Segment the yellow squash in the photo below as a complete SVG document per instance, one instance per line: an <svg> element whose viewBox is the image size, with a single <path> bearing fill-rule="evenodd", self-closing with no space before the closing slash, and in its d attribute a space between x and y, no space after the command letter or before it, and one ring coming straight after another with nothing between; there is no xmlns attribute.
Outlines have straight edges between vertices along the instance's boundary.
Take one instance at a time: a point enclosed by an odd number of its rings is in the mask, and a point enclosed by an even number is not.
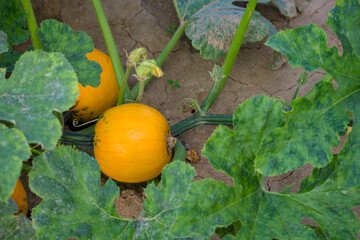
<svg viewBox="0 0 360 240"><path fill-rule="evenodd" d="M161 174L163 167L171 160L171 153L168 153L167 146L167 138L170 131L166 119L155 109L145 105L136 103L130 103L117 106L107 110L97 123L95 127L94 146L94 153L102 172L108 176L118 181L130 183L136 183L146 181L152 179Z"/></svg>
<svg viewBox="0 0 360 240"><path fill-rule="evenodd" d="M24 188L22 184L18 178L14 189L12 195L11 193L11 198L14 200L17 205L19 209L19 211L13 214L17 215L21 213L25 214L26 216L28 209L28 205L26 193Z"/></svg>
<svg viewBox="0 0 360 240"><path fill-rule="evenodd" d="M101 80L100 84L97 88L86 85L88 86L83 87L79 82L78 85L80 92L79 96L70 110L73 112L73 117L77 120L85 122L89 121L98 117L108 109L114 106L117 102L119 94L119 88L112 64L109 56L99 50L94 48L93 52L86 54L86 57L90 60L96 61L100 64L102 68L102 72L100 76Z"/></svg>

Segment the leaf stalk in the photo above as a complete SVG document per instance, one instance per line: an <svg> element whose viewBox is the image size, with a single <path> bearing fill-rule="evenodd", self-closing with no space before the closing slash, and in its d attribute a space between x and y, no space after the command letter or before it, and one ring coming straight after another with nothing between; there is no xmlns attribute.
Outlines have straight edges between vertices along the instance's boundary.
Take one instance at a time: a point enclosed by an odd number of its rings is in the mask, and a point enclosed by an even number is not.
<svg viewBox="0 0 360 240"><path fill-rule="evenodd" d="M107 20L100 0L92 0L93 5L100 25L102 32L107 48L108 52L110 56L118 83L120 90L124 79L124 72L119 55L117 49L116 45L114 40ZM133 99L128 85L126 82L125 89L125 99Z"/></svg>
<svg viewBox="0 0 360 240"><path fill-rule="evenodd" d="M212 87L207 96L201 105L202 112L206 113L209 109L214 103L221 92L226 82L233 65L235 61L241 45L245 34L254 11L258 0L250 0L247 6L244 14L242 18L239 26L232 42L229 50L224 61L223 68L223 72L224 76L219 83L215 82Z"/></svg>
<svg viewBox="0 0 360 240"><path fill-rule="evenodd" d="M40 39L37 34L38 30L38 27L32 5L30 0L22 0L22 2L23 8L27 15L27 24L29 28L32 44L35 50L42 50L42 45L41 47Z"/></svg>
<svg viewBox="0 0 360 240"><path fill-rule="evenodd" d="M296 99L298 94L301 87L302 86L307 83L308 80L307 75L308 77L308 72L306 71L302 73L301 73L298 78L297 81L297 85L291 101L291 102Z"/></svg>

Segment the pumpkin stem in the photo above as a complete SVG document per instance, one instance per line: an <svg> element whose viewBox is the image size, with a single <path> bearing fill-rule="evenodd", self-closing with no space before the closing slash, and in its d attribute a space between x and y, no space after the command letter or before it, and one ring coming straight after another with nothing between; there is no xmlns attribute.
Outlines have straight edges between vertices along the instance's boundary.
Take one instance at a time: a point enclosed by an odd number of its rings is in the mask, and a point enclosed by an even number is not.
<svg viewBox="0 0 360 240"><path fill-rule="evenodd" d="M177 140L176 138L169 135L167 137L167 150L168 154L171 154L176 144Z"/></svg>

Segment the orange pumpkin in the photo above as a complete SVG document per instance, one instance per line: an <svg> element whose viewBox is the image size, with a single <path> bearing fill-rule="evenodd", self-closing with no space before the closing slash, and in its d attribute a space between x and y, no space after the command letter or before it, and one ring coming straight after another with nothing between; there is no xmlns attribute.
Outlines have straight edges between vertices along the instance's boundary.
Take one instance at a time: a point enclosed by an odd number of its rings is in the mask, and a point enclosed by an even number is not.
<svg viewBox="0 0 360 240"><path fill-rule="evenodd" d="M26 216L28 209L28 205L26 193L24 188L22 184L18 178L14 189L12 195L11 193L11 198L14 200L17 205L19 209L19 211L13 214L17 215L21 213L25 214Z"/></svg>
<svg viewBox="0 0 360 240"><path fill-rule="evenodd" d="M167 138L170 131L167 121L156 109L142 104L134 103L130 103L117 106L107 110L99 120L95 126L94 147L94 154L100 166L101 171L108 176L118 181L130 183L136 183L146 181L152 179L161 174L163 167L171 160L171 153L168 153L167 146Z"/></svg>
<svg viewBox="0 0 360 240"><path fill-rule="evenodd" d="M84 87L79 83L78 84L79 89L80 93L77 99L71 109L69 110L73 112L73 117L77 120L85 122L89 121L98 117L102 114L108 109L116 105L118 99L119 93L119 88L112 64L109 56L99 50L94 48L93 52L86 54L86 56L89 60L93 60L99 63L102 68L102 72L100 76L100 80L101 82L99 86L95 88L88 85Z"/></svg>

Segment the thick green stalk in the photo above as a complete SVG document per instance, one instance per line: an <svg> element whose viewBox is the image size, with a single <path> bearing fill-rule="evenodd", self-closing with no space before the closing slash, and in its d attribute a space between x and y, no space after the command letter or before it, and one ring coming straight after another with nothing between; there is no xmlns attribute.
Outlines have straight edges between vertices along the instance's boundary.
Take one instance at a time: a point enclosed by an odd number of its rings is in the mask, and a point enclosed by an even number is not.
<svg viewBox="0 0 360 240"><path fill-rule="evenodd" d="M301 85L297 84L295 91L292 98L291 102L296 99L300 89Z"/></svg>
<svg viewBox="0 0 360 240"><path fill-rule="evenodd" d="M27 16L27 23L30 33L32 44L35 50L41 50L42 48L38 34L37 36L38 27L34 13L31 2L30 0L22 0L22 4L25 12L26 12Z"/></svg>
<svg viewBox="0 0 360 240"><path fill-rule="evenodd" d="M183 23L185 24L180 25L168 43L162 51L156 60L157 63L160 68L164 62L175 46L177 42L178 42L184 31L188 23ZM137 83L131 91L132 95L133 96L137 96L139 91L139 83ZM146 86L149 82L152 79L150 78L144 82L144 86Z"/></svg>
<svg viewBox="0 0 360 240"><path fill-rule="evenodd" d="M186 23L181 24L177 29L169 41L160 54L157 58L156 61L159 67L161 67L164 62L175 46L181 37L185 30L185 29L189 23L190 22L186 22Z"/></svg>
<svg viewBox="0 0 360 240"><path fill-rule="evenodd" d="M109 54L113 65L116 77L118 82L119 88L121 88L124 76L124 72L120 59L114 40L107 20L100 0L92 0L93 5L100 25L103 35L107 48ZM132 99L132 96L128 84L126 84L125 91L125 99Z"/></svg>
<svg viewBox="0 0 360 240"><path fill-rule="evenodd" d="M93 136L92 134L88 134L80 133L69 131L64 131L60 139L59 138L59 143L65 145L74 146L80 150L82 151L91 152L93 151Z"/></svg>
<svg viewBox="0 0 360 240"><path fill-rule="evenodd" d="M293 95L291 102L296 99L298 94L301 87L302 86L307 83L309 79L308 78L308 73L309 72L305 71L301 73L298 77L296 81L297 83L296 89Z"/></svg>
<svg viewBox="0 0 360 240"><path fill-rule="evenodd" d="M125 102L124 95L127 83L127 80L129 76L131 69L132 68L127 67L126 70L122 83L120 89L119 98L118 96L118 101L117 105L120 105L124 103Z"/></svg>
<svg viewBox="0 0 360 240"><path fill-rule="evenodd" d="M220 124L227 125L232 125L232 119L233 115L217 114L209 114L205 116L198 115L194 115L179 122L175 124L170 127L171 134L174 138L175 137L188 130L197 126L202 125L216 125Z"/></svg>
<svg viewBox="0 0 360 240"><path fill-rule="evenodd" d="M235 61L248 26L256 6L258 0L250 0L247 6L244 14L242 18L239 26L233 40L229 50L226 56L223 66L223 72L224 76L219 83L215 83L212 87L207 96L201 105L202 112L206 113L211 106L213 105L220 93L225 84L233 65Z"/></svg>

